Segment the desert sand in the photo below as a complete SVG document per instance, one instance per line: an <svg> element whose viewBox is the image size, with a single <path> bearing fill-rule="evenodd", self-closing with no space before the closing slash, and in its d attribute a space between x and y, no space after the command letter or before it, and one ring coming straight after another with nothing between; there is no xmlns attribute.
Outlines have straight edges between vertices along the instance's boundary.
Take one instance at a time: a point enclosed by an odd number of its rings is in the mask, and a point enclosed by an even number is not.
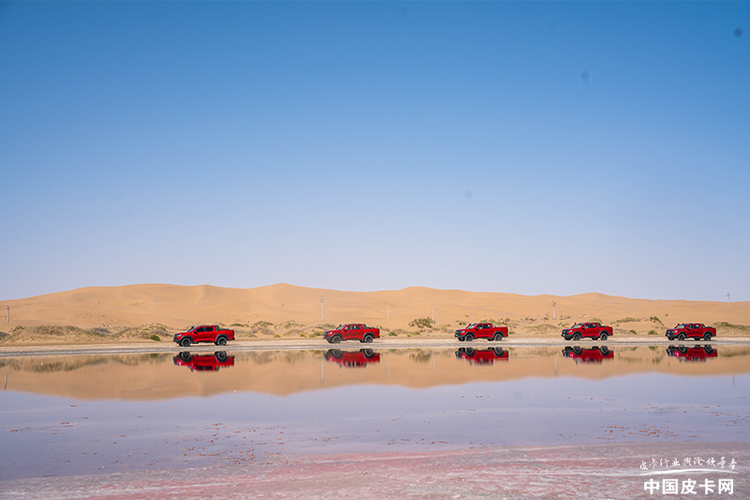
<svg viewBox="0 0 750 500"><path fill-rule="evenodd" d="M0 343L26 344L143 341L154 333L165 340L175 332L196 324L220 324L235 329L239 339L300 338L346 322L362 322L402 337L420 331L421 337L451 337L456 327L475 321L491 320L505 324L516 334L527 336L559 336L560 329L578 321L598 321L614 326L616 335L663 335L665 329L681 322L699 322L717 326L719 335L750 336L750 316L750 302L733 303L705 301L632 299L593 293L563 297L550 295L528 296L505 293L484 293L414 287L391 291L353 292L301 287L285 284L247 289L224 288L206 285L182 286L163 284L142 284L114 287L91 287L21 299L0 302L0 311L6 312L10 306L10 322L4 316L0 323ZM434 323L421 329L409 324L417 318L434 318ZM556 304L553 318L552 301ZM321 296L324 301L321 315Z"/></svg>

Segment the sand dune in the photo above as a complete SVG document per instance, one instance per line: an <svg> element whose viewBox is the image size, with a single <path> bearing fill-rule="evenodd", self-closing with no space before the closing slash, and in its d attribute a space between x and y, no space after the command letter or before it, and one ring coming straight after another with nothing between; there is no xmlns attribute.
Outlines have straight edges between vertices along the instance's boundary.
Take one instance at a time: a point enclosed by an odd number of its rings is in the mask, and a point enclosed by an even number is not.
<svg viewBox="0 0 750 500"><path fill-rule="evenodd" d="M269 321L280 332L282 325L291 321L310 329L319 325L361 322L389 329L415 330L408 325L412 319L434 316L436 330L427 333L447 336L458 324L486 319L505 320L516 332L542 335L559 334L560 326L596 318L617 328L621 334L633 330L643 334L653 329L663 334L664 329L680 322L726 323L744 325L750 324L750 302L733 303L701 301L632 299L593 293L565 297L547 295L531 296L503 293L482 293L413 287L393 291L351 292L301 287L284 284L248 289L221 288L207 285L185 286L162 284L143 284L115 287L91 287L15 300L0 302L2 312L10 305L10 323L3 316L0 331L11 332L16 326L69 325L83 328L100 327L116 330L140 325L161 324L170 329L182 329L194 324L252 325L259 321ZM321 319L320 297L324 298L324 318ZM553 322L552 301L557 303ZM750 332L737 329L738 334Z"/></svg>

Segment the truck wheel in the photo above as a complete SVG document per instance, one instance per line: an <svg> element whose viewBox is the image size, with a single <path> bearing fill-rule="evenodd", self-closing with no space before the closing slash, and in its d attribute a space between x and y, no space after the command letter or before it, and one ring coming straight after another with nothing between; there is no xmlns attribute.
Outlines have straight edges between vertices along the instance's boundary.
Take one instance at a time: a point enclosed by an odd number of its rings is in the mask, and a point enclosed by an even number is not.
<svg viewBox="0 0 750 500"><path fill-rule="evenodd" d="M181 352L179 355L180 359L185 362L188 362L192 360L192 354L189 352Z"/></svg>
<svg viewBox="0 0 750 500"><path fill-rule="evenodd" d="M603 355L607 355L609 352L609 348L606 346L604 346L600 348L600 353Z"/></svg>
<svg viewBox="0 0 750 500"><path fill-rule="evenodd" d="M363 355L367 358L371 358L374 356L374 352L373 349L369 348L365 348L367 349L362 349L362 351Z"/></svg>
<svg viewBox="0 0 750 500"><path fill-rule="evenodd" d="M679 352L684 354L685 353L687 352L687 347L683 346L679 346L678 349Z"/></svg>
<svg viewBox="0 0 750 500"><path fill-rule="evenodd" d="M191 345L192 341L189 337L186 337L182 339L181 340L179 344L179 345L183 347L188 347Z"/></svg>
<svg viewBox="0 0 750 500"><path fill-rule="evenodd" d="M679 341L685 341L686 339L686 335L684 333L680 333L677 337Z"/></svg>
<svg viewBox="0 0 750 500"><path fill-rule="evenodd" d="M501 357L502 356L504 352L503 349L498 347L499 348L494 348L494 354L499 357Z"/></svg>
<svg viewBox="0 0 750 500"><path fill-rule="evenodd" d="M465 335L465 341L469 342L473 341L474 337L473 334L470 333Z"/></svg>
<svg viewBox="0 0 750 500"><path fill-rule="evenodd" d="M222 336L218 338L217 339L215 343L217 345L223 346L227 344L227 338L223 336Z"/></svg>
<svg viewBox="0 0 750 500"><path fill-rule="evenodd" d="M503 337L502 333L499 333L499 332L495 334L493 340L497 342L498 341L502 341Z"/></svg>
<svg viewBox="0 0 750 500"><path fill-rule="evenodd" d="M475 354L475 350L472 348L466 348L466 351L465 351L468 356L473 356Z"/></svg>
<svg viewBox="0 0 750 500"><path fill-rule="evenodd" d="M581 339L581 335L579 333L575 333L572 337L572 340L576 341L580 341Z"/></svg>
<svg viewBox="0 0 750 500"><path fill-rule="evenodd" d="M228 358L227 353L224 351L220 351L215 353L215 359L216 357L217 361L222 362L226 361Z"/></svg>
<svg viewBox="0 0 750 500"><path fill-rule="evenodd" d="M373 337L371 334L367 334L366 336L365 334L364 341L366 343L372 343L373 341Z"/></svg>
<svg viewBox="0 0 750 500"><path fill-rule="evenodd" d="M340 335L334 335L336 336L332 337L330 342L336 344L341 342L342 338Z"/></svg>
<svg viewBox="0 0 750 500"><path fill-rule="evenodd" d="M599 338L600 340L605 341L607 340L608 336L609 335L605 332L601 332Z"/></svg>
<svg viewBox="0 0 750 500"><path fill-rule="evenodd" d="M465 341L465 338L463 337L457 337L458 341L463 342Z"/></svg>
<svg viewBox="0 0 750 500"><path fill-rule="evenodd" d="M338 349L331 349L329 352L332 357L337 358L337 359L342 357L342 351Z"/></svg>
<svg viewBox="0 0 750 500"><path fill-rule="evenodd" d="M712 337L710 332L705 332L703 337L705 341L711 341L711 339Z"/></svg>
<svg viewBox="0 0 750 500"><path fill-rule="evenodd" d="M582 353L582 348L578 346L574 346L573 348L573 352L577 355L583 354Z"/></svg>

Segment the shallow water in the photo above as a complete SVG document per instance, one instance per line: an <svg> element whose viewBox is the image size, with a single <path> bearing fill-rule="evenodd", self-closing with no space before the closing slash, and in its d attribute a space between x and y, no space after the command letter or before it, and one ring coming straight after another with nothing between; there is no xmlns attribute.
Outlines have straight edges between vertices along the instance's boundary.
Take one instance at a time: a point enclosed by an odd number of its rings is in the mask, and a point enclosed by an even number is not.
<svg viewBox="0 0 750 500"><path fill-rule="evenodd" d="M493 349L478 345L472 349L371 351L345 347L337 351L211 353L25 358L4 358L0 379L7 384L0 396L0 432L3 455L0 471L1 479L166 468L212 466L218 463L249 463L283 459L286 454L432 450L511 445L547 445L618 441L696 441L707 442L750 441L750 349L739 347L669 349L651 346L604 349L533 348Z"/></svg>

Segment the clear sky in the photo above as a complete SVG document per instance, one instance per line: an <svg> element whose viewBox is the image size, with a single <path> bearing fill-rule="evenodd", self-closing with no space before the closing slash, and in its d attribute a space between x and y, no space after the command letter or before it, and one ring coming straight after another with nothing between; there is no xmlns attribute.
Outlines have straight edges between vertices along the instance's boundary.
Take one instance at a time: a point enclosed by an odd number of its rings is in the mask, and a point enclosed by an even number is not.
<svg viewBox="0 0 750 500"><path fill-rule="evenodd" d="M567 295L589 292L662 299L750 300L750 4L746 2L316 3L197 2L1 3L0 17L0 300L91 286L145 283L202 284L246 288L278 283L346 290L381 290L417 286L484 291Z"/></svg>

